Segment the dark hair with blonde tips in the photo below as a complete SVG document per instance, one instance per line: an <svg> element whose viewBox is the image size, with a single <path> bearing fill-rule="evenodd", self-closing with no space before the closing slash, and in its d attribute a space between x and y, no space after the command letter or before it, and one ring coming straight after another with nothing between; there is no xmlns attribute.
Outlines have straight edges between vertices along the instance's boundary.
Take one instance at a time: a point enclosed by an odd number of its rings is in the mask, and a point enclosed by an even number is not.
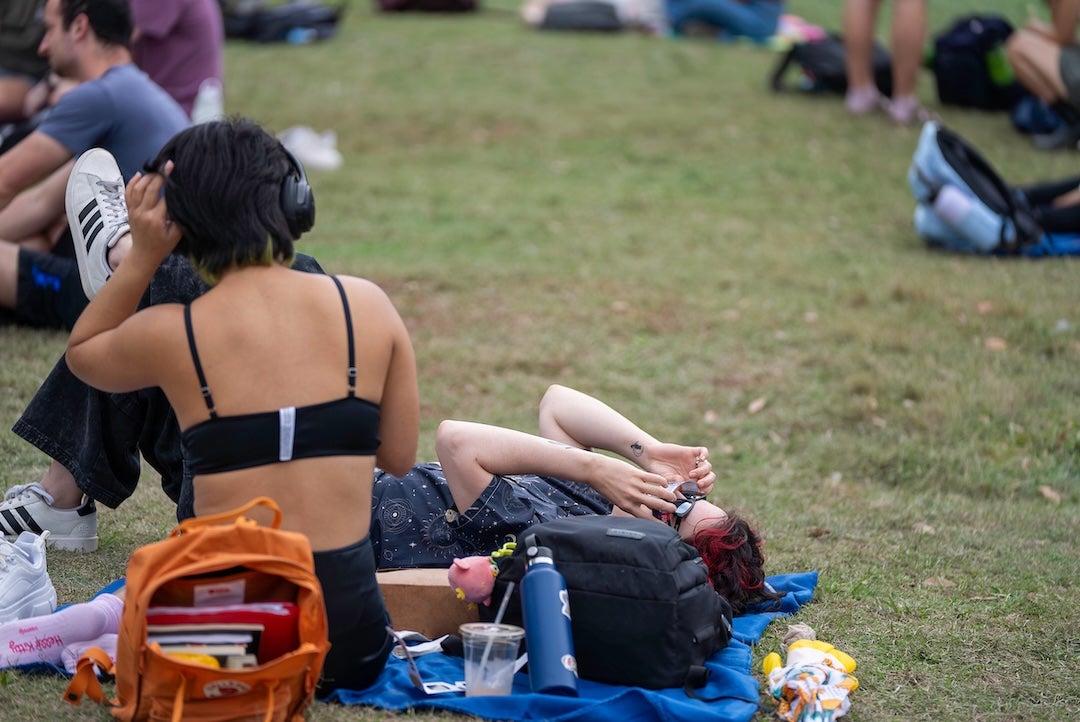
<svg viewBox="0 0 1080 722"><path fill-rule="evenodd" d="M761 548L761 538L746 520L736 515L729 515L713 525L698 529L694 535L693 542L708 570L711 583L718 592L727 599L736 615L745 611L748 606L764 601L773 601L783 597L765 584L764 557Z"/></svg>
<svg viewBox="0 0 1080 722"><path fill-rule="evenodd" d="M293 171L293 166L280 142L253 121L239 117L193 125L171 138L146 168L147 172L162 172L168 160L175 164L165 181L164 194L169 216L181 229L184 236L176 251L186 254L205 280L211 283L224 271L233 266L269 265L273 260L288 264L294 257L293 240L281 201L283 179Z"/></svg>

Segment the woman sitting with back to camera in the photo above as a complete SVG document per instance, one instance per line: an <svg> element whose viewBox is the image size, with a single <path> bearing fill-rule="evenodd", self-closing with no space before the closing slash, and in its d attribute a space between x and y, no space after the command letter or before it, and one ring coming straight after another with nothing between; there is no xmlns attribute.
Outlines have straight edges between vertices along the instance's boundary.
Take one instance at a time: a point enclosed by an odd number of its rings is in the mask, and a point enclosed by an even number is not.
<svg viewBox="0 0 1080 722"><path fill-rule="evenodd" d="M490 554L533 524L568 516L616 514L654 518L675 528L682 540L695 546L705 563L711 583L739 615L750 605L781 598L765 581L760 537L746 520L706 500L717 478L708 459L708 448L661 442L600 400L562 385L551 385L539 405L539 436L486 424L452 420L443 421L436 432L436 451L440 463L418 464L404 477L376 471L371 537L380 568L417 567L449 567L454 558ZM625 458L595 453L593 449L609 451Z"/></svg>
<svg viewBox="0 0 1080 722"><path fill-rule="evenodd" d="M293 242L313 222L314 206L302 169L276 139L250 120L228 120L195 125L171 139L144 173L131 179L126 192L133 249L82 314L68 339L67 363L80 380L109 393L159 386L175 410L192 474L196 516L230 511L258 496L272 497L283 510L282 528L305 534L310 541L326 603L331 644L319 692L369 686L382 670L392 642L386 633L387 614L376 580L369 531L374 466L405 473L415 461L419 429L419 404L414 354L406 327L385 292L367 280L292 271ZM189 305L165 304L135 310L159 263L175 249L185 254L213 287Z"/></svg>

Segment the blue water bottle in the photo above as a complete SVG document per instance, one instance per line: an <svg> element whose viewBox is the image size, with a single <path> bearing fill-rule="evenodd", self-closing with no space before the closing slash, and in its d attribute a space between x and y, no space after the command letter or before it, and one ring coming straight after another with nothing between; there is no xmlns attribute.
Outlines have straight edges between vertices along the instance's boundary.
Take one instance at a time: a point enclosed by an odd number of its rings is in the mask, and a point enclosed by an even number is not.
<svg viewBox="0 0 1080 722"><path fill-rule="evenodd" d="M528 566L521 583L522 605L528 655L528 667L532 692L577 697L577 667L574 650L568 594L564 577L555 569L550 548L530 544L527 548Z"/></svg>

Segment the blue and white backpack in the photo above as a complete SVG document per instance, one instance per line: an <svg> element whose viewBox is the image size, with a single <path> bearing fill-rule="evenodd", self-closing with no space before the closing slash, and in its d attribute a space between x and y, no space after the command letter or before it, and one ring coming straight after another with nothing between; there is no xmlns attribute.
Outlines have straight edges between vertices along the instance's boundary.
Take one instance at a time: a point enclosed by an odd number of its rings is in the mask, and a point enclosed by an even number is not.
<svg viewBox="0 0 1080 722"><path fill-rule="evenodd" d="M1009 185L980 153L965 140L936 121L930 121L924 124L907 176L908 183L917 204L914 215L915 230L930 247L952 252L1003 256L1014 255L1029 257L1080 255L1080 234L1048 234L1043 232L1027 207L1026 200ZM971 200L970 209L962 219L951 219L934 209L942 193L962 192Z"/></svg>

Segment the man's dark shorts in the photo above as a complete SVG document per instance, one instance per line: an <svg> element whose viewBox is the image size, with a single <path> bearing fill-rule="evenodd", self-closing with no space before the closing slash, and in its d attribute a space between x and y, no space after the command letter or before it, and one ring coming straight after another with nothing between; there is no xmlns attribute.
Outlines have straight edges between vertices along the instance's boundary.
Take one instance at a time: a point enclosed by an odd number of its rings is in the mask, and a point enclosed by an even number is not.
<svg viewBox="0 0 1080 722"><path fill-rule="evenodd" d="M77 263L74 258L24 249L20 249L18 255L17 288L14 318L18 323L39 328L65 328L70 330L88 302L82 289Z"/></svg>

